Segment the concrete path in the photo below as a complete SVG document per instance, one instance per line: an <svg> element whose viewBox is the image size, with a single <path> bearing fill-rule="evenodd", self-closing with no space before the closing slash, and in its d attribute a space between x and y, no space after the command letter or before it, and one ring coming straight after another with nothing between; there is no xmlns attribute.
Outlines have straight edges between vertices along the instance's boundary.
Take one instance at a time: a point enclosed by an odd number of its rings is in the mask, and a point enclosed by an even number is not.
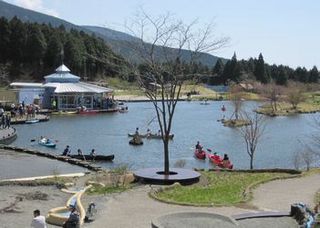
<svg viewBox="0 0 320 228"><path fill-rule="evenodd" d="M97 215L96 221L85 225L84 227L106 227L129 228L151 228L151 221L160 216L171 213L180 212L204 212L215 213L229 216L235 214L253 212L253 211L243 209L234 207L196 207L172 205L160 202L153 199L148 196L148 192L150 191L150 186L142 186L117 195L107 199L107 203L102 206L103 202L98 202L98 206L100 214Z"/></svg>
<svg viewBox="0 0 320 228"><path fill-rule="evenodd" d="M252 204L262 210L269 210L286 211L290 210L290 206L292 203L301 202L305 203L313 207L314 205L314 198L315 194L320 188L320 174L314 174L309 176L299 178L279 180L273 181L262 185L257 188L253 191L253 199Z"/></svg>
<svg viewBox="0 0 320 228"><path fill-rule="evenodd" d="M262 185L255 189L253 193L254 198L252 204L260 209L252 210L234 207L201 207L181 206L168 204L157 201L149 197L148 194L151 188L150 186L143 186L135 188L126 192L109 197L106 197L98 203L99 210L95 221L90 224L85 224L85 227L106 227L129 228L133 227L146 228L151 228L151 221L160 216L167 214L179 212L202 212L215 213L228 216L245 213L253 212L258 212L262 210L266 210L289 211L291 203L302 202L313 205L314 194L320 189L320 174L315 174L306 177L291 179L273 181Z"/></svg>

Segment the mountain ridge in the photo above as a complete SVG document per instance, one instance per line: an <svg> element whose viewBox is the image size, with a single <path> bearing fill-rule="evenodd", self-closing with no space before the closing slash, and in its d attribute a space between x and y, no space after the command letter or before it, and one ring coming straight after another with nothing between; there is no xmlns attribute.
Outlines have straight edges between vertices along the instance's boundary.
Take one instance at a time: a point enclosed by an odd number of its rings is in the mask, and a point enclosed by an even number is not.
<svg viewBox="0 0 320 228"><path fill-rule="evenodd" d="M54 27L58 27L62 24L67 30L74 29L85 32L89 34L94 34L105 41L107 45L109 45L114 52L122 56L128 60L133 61L138 63L142 60L139 60L139 54L133 50L128 50L128 44L131 42L136 42L140 41L139 38L132 36L129 34L111 29L97 26L93 26L83 25L85 26L76 25L65 20L59 18L35 11L27 9L14 5L8 3L0 0L0 17L2 16L8 19L11 19L15 16L24 22L34 22L42 24L50 24ZM198 60L200 62L204 65L211 67L214 66L219 57L206 53L202 53ZM188 50L183 50L182 60L187 61L190 57L192 53ZM168 47L170 51L174 51L174 49ZM161 57L159 54L159 58L161 61ZM227 60L222 58L225 62Z"/></svg>

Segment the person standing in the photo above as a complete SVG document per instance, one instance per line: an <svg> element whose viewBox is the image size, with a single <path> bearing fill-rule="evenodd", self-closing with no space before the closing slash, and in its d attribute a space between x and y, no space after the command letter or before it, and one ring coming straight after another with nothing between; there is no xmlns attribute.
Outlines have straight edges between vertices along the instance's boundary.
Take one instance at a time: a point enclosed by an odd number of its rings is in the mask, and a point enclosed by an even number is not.
<svg viewBox="0 0 320 228"><path fill-rule="evenodd" d="M80 216L77 210L75 205L69 205L70 214L68 220L63 224L63 228L79 228L80 226Z"/></svg>
<svg viewBox="0 0 320 228"><path fill-rule="evenodd" d="M225 119L225 113L226 109L225 105L222 105L221 110L223 112L223 116L222 119Z"/></svg>
<svg viewBox="0 0 320 228"><path fill-rule="evenodd" d="M36 211L35 209L33 213L34 217L31 223L31 227L34 228L47 228L45 220L45 217L41 215L40 214L40 210L37 209Z"/></svg>
<svg viewBox="0 0 320 228"><path fill-rule="evenodd" d="M65 156L66 156L70 155L71 151L69 147L69 145L67 145L65 149L66 150L64 150L62 155Z"/></svg>

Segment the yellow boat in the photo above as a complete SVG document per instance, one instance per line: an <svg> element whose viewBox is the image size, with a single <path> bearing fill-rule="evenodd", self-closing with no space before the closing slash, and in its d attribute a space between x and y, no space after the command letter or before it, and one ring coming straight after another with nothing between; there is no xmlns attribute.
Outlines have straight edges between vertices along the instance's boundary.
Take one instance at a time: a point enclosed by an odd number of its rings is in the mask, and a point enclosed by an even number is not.
<svg viewBox="0 0 320 228"><path fill-rule="evenodd" d="M50 114L55 115L69 115L76 114L79 112L75 111L60 111L56 112L53 112Z"/></svg>

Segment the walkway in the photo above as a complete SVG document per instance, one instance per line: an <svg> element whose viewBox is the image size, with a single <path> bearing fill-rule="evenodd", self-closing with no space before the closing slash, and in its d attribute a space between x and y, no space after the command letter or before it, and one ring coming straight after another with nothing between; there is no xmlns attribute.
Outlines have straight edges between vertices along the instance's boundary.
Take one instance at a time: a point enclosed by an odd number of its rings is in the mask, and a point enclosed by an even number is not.
<svg viewBox="0 0 320 228"><path fill-rule="evenodd" d="M297 202L302 202L307 204L313 207L314 203L314 198L315 194L320 188L320 174L315 174L308 176L299 178L279 180L273 181L262 185L257 188L253 191L253 200L251 203L257 207L262 210L269 210L286 211L290 210L290 204Z"/></svg>
<svg viewBox="0 0 320 228"><path fill-rule="evenodd" d="M258 211L234 207L194 207L174 205L159 202L147 196L151 188L150 186L141 186L123 193L108 197L106 203L99 205L99 212L95 221L89 224L85 224L85 227L104 227L107 223L109 227L129 227L150 228L152 220L160 216L171 213L180 212L191 212L191 211L215 213L229 216L238 214ZM320 174L314 174L306 177L291 179L279 180L267 183L260 186L253 191L254 198L251 204L255 205L261 210L270 210L289 211L291 203L298 202L302 202L313 205L313 199L314 195L320 188Z"/></svg>
<svg viewBox="0 0 320 228"><path fill-rule="evenodd" d="M98 205L101 214L97 215L97 219L93 223L85 224L85 227L105 227L107 223L108 227L117 227L121 228L128 227L150 228L152 220L162 215L177 212L189 212L193 211L202 212L216 213L231 216L229 215L250 212L252 211L234 207L196 207L173 205L159 202L149 197L148 193L150 190L150 186L142 186L114 196L108 199L106 206Z"/></svg>

